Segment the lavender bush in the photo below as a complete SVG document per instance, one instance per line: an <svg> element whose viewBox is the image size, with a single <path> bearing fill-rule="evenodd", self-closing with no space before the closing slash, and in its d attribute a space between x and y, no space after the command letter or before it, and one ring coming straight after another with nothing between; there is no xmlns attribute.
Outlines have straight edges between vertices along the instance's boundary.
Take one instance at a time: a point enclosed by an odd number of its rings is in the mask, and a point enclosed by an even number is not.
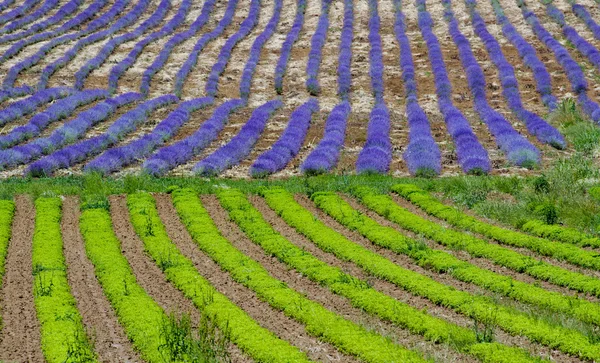
<svg viewBox="0 0 600 363"><path fill-rule="evenodd" d="M288 33L280 51L280 55L275 70L275 89L278 94L282 94L283 88L283 78L285 74L293 45L297 40L304 23L306 6L306 0L297 0L296 7L296 15L292 26Z"/></svg>
<svg viewBox="0 0 600 363"><path fill-rule="evenodd" d="M8 123L33 112L39 107L48 104L54 100L66 97L74 93L72 90L67 88L52 88L40 91L25 99L16 102L8 106L0 111L0 127Z"/></svg>
<svg viewBox="0 0 600 363"><path fill-rule="evenodd" d="M321 12L316 29L311 40L311 45L306 70L307 77L306 82L306 86L308 91L311 95L316 96L320 93L320 86L318 78L322 55L322 49L325 43L329 26L329 11L331 4L331 0L321 0Z"/></svg>

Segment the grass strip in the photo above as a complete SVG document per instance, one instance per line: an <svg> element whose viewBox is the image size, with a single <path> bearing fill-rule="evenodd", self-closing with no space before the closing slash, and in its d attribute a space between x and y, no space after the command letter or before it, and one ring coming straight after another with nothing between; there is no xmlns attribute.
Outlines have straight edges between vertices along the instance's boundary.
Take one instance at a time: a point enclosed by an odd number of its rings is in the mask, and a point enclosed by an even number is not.
<svg viewBox="0 0 600 363"><path fill-rule="evenodd" d="M164 358L160 351L165 342L161 335L161 323L166 320L166 315L162 309L146 292L138 283L126 258L122 255L120 242L112 230L111 218L107 209L97 208L91 208L83 211L80 217L80 229L85 242L85 248L88 256L94 265L96 276L102 287L105 294L116 312L119 321L123 326L127 335L146 362L165 362Z"/></svg>
<svg viewBox="0 0 600 363"><path fill-rule="evenodd" d="M530 340L577 357L593 360L600 358L600 348L586 336L577 331L565 328L557 324L552 324L505 306L498 305L488 298L468 293L443 284L423 275L403 268L365 248L354 244L351 253L346 256L370 274L391 282L415 295L422 296L439 305L445 306L485 324L499 327L510 334L526 336ZM376 245L401 253L411 248L418 250L424 248L422 244L407 245L405 237L392 228L382 226L355 209L334 192L319 192L312 195L316 205L347 228L358 232ZM350 249L351 241L344 243Z"/></svg>
<svg viewBox="0 0 600 363"><path fill-rule="evenodd" d="M452 226L479 234L506 245L528 249L541 255L551 257L561 261L566 261L577 266L596 270L600 270L600 253L586 250L571 244L560 242L551 241L547 239L528 235L524 233L496 226L485 222L463 212L452 206L445 205L425 191L411 184L398 184L393 186L392 190L419 207L429 214L447 222Z"/></svg>
<svg viewBox="0 0 600 363"><path fill-rule="evenodd" d="M274 278L256 261L243 254L221 235L210 216L193 191L178 189L173 192L174 204L181 218L198 246L214 260L236 280L256 292L259 297L292 318L304 324L308 333L332 344L342 351L356 356L365 362L425 362L425 359L416 353L394 344L391 340L367 330L363 327L345 319L288 287L281 281Z"/></svg>
<svg viewBox="0 0 600 363"><path fill-rule="evenodd" d="M535 360L521 349L508 347L495 343L481 343L474 331L431 316L425 312L397 300L374 289L365 281L345 273L339 268L331 266L293 244L273 229L257 209L252 206L243 193L237 190L227 190L219 193L220 200L229 213L229 217L258 245L262 247L268 254L276 256L280 260L317 283L328 288L334 293L348 298L355 307L407 329L414 334L422 335L426 339L437 343L444 342L460 352L476 355L483 362L530 362ZM293 228L298 223L303 224L302 231L309 229L318 235L316 238L310 238L313 234L307 237L316 242L317 246L328 251L335 249L330 246L326 227L296 203L290 194L282 190L268 190L263 193L269 203L275 204L287 209L283 220L291 220Z"/></svg>
<svg viewBox="0 0 600 363"><path fill-rule="evenodd" d="M191 261L182 254L169 238L157 211L154 198L146 193L128 194L127 201L132 223L138 235L142 240L146 251L165 274L166 278L172 283L204 313L208 315L221 331L228 331L231 340L246 353L258 362L310 362L306 355L288 342L277 337L270 331L262 327L244 311L215 289L197 270Z"/></svg>
<svg viewBox="0 0 600 363"><path fill-rule="evenodd" d="M34 300L38 319L41 326L41 343L44 356L48 363L60 363L73 361L80 362L97 362L96 355L91 342L84 329L81 316L77 308L76 301L71 293L66 274L66 266L63 251L63 246L60 223L62 202L59 198L38 198L35 203L36 210L32 252L32 261L34 280Z"/></svg>

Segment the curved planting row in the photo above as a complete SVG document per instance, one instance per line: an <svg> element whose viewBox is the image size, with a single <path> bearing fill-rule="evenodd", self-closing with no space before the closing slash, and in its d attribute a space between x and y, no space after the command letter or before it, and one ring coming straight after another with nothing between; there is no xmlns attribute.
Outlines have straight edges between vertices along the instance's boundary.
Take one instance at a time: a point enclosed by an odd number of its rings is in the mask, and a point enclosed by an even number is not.
<svg viewBox="0 0 600 363"><path fill-rule="evenodd" d="M3 81L3 88L8 88L13 87L20 73L29 68L35 65L44 58L51 50L60 45L70 41L75 40L92 33L108 24L121 12L128 2L128 1L116 1L108 11L103 13L97 18L88 23L85 29L58 37L45 44L34 54L19 62L11 67ZM76 17L81 20L88 19L96 15L105 4L105 0L98 0Z"/></svg>
<svg viewBox="0 0 600 363"><path fill-rule="evenodd" d="M35 34L63 20L74 13L83 2L83 0L71 0L63 5L55 14L48 18L31 25L25 30L19 32L0 36L0 44L2 44L15 40L24 38L33 34ZM6 32L2 31L0 32L3 34Z"/></svg>
<svg viewBox="0 0 600 363"><path fill-rule="evenodd" d="M600 238L583 233L576 229L559 225L549 225L537 220L531 220L524 223L521 227L522 230L536 236L575 245L582 247L587 247L600 248Z"/></svg>
<svg viewBox="0 0 600 363"><path fill-rule="evenodd" d="M163 20L171 6L170 0L161 0L156 9L151 15L150 17L132 31L109 40L98 53L95 57L87 61L75 74L75 82L74 87L77 89L82 89L88 76L95 70L99 68L119 45L137 38L143 35L148 30L158 25Z"/></svg>
<svg viewBox="0 0 600 363"><path fill-rule="evenodd" d="M20 28L41 18L48 12L58 5L59 0L45 0L45 2L33 12L25 16L21 16L21 17L0 28L0 34L10 33Z"/></svg>
<svg viewBox="0 0 600 363"><path fill-rule="evenodd" d="M338 96L344 101L348 100L351 91L352 81L351 67L352 59L352 50L354 14L354 10L353 1L349 0L344 0L344 18L341 32L337 73L338 71Z"/></svg>
<svg viewBox="0 0 600 363"><path fill-rule="evenodd" d="M177 33L170 38L164 46L151 65L145 70L143 74L140 88L140 92L145 95L149 94L150 85L152 78L164 65L167 61L173 49L177 46L193 36L203 28L210 19L210 15L213 10L216 0L209 0L204 2L200 15L195 20L185 31Z"/></svg>
<svg viewBox="0 0 600 363"><path fill-rule="evenodd" d="M286 37L280 50L280 55L276 66L274 79L275 89L278 94L282 94L283 90L283 78L285 74L293 45L298 39L304 23L306 7L306 0L297 0L296 7L296 13L293 24Z"/></svg>
<svg viewBox="0 0 600 363"><path fill-rule="evenodd" d="M433 222L420 218L420 225L410 225L417 233L421 233L438 242L453 248L464 250L474 257L484 257L499 265L557 285L567 287L573 290L593 295L600 296L600 280L579 272L574 272L565 268L559 267L532 257L528 256L507 248L476 237L468 233L443 228ZM419 189L413 186L399 185L393 187L394 191L408 198L414 203L420 199L425 199L421 207L433 215L438 209L441 217L447 215L449 207L442 205L430 197L423 195ZM401 209L387 201L388 208ZM452 214L461 212L450 210ZM416 196L409 196L416 191ZM470 218L466 218L468 223ZM399 219L394 222L399 223Z"/></svg>
<svg viewBox="0 0 600 363"><path fill-rule="evenodd" d="M188 75L192 71L196 64L200 54L206 45L211 41L215 39L223 33L226 27L230 25L233 20L238 0L229 0L227 7L222 19L221 19L216 27L210 32L203 35L196 43L189 56L176 75L175 84L175 89L174 93L179 97L181 97L184 85Z"/></svg>
<svg viewBox="0 0 600 363"><path fill-rule="evenodd" d="M145 249L163 271L168 281L175 285L185 296L193 301L197 308L210 317L222 331L230 331L232 342L256 361L273 362L310 362L306 356L296 348L261 326L245 312L213 287L197 270L190 259L184 256L169 238L157 212L155 202L149 194L136 194L128 196L127 201L132 223L138 235L143 241ZM185 209L185 205L180 208Z"/></svg>
<svg viewBox="0 0 600 363"><path fill-rule="evenodd" d="M187 190L178 190L173 193L175 206L182 220L199 248L230 274L233 279L252 290L262 299L278 310L285 311L286 315L304 325L307 333L332 344L343 351L356 356L364 362L425 362L421 355L396 344L382 336L344 318L292 289L272 276L261 264L245 255L222 236L207 212L194 193ZM246 212L241 204L243 199L237 191L223 191L218 194L221 203L229 212L230 218L236 221L243 221Z"/></svg>
<svg viewBox="0 0 600 363"><path fill-rule="evenodd" d="M362 247L357 246L365 257L362 263L354 256L353 260L369 273L390 282L414 295L423 297L439 305L445 306L479 321L493 321L497 327L512 335L526 337L533 342L548 346L574 356L591 360L598 359L600 348L581 332L542 320L504 305L500 305L485 297L456 289L436 281L429 277L404 268ZM356 231L378 246L400 253L421 248L419 244L407 245L406 240L400 233L390 227L384 227L351 206L334 193L322 192L313 194L312 198L318 207L347 228ZM339 253L349 253L341 249Z"/></svg>
<svg viewBox="0 0 600 363"><path fill-rule="evenodd" d="M35 115L24 125L15 128L5 135L0 135L0 149L5 149L12 146L37 136L52 123L68 117L78 108L109 96L108 92L101 90L85 90L87 91L78 92L59 100L52 104L45 110Z"/></svg>
<svg viewBox="0 0 600 363"><path fill-rule="evenodd" d="M371 111L367 128L367 135L366 142L358 157L356 164L356 171L359 173L371 172L383 174L388 172L392 157L392 148L390 138L390 118L388 109L383 98L384 89L383 76L384 67L380 31L380 17L378 11L378 4L377 0L369 0L369 41L371 48L369 53L370 63L370 73L372 92L375 98L375 105Z"/></svg>
<svg viewBox="0 0 600 363"><path fill-rule="evenodd" d="M150 114L158 108L164 107L170 104L178 102L178 98L172 95L164 95L143 103L133 110L126 113L118 119L103 133L75 144L68 146L49 155L31 164L25 172L26 175L41 176L50 175L58 169L69 167L90 157L98 154L116 143L128 134L134 131L137 127L145 122Z"/></svg>
<svg viewBox="0 0 600 363"><path fill-rule="evenodd" d="M438 175L441 171L441 153L431 133L431 129L429 121L425 113L418 103L417 85L415 78L415 69L409 40L406 34L406 19L402 10L402 2L399 0L395 0L394 5L396 14L395 27L396 38L400 46L400 64L405 91L406 108L409 130L409 143L406 150L403 155L409 171L413 175Z"/></svg>
<svg viewBox="0 0 600 363"><path fill-rule="evenodd" d="M22 97L24 96L31 95L37 91L32 87L25 85L20 87L7 89L5 90L0 90L0 103L5 101L9 99Z"/></svg>
<svg viewBox="0 0 600 363"><path fill-rule="evenodd" d="M331 0L321 0L321 12L316 29L311 40L311 45L306 70L307 77L306 82L306 86L308 91L311 95L316 96L320 93L321 88L319 83L318 76L320 68L322 55L322 49L327 38L327 34L329 27L329 11L331 4Z"/></svg>
<svg viewBox="0 0 600 363"><path fill-rule="evenodd" d="M452 86L449 79L440 44L438 38L432 31L433 23L430 13L426 9L426 5L425 1L417 1L418 17L418 24L421 30L421 34L427 46L429 58L434 78L438 100L438 107L443 116L448 130L454 142L459 163L463 171L468 174L473 173L478 174L483 173L487 173L491 170L491 166L488 154L474 133L469 123L461 111L454 106L452 99Z"/></svg>
<svg viewBox="0 0 600 363"><path fill-rule="evenodd" d="M163 175L177 166L185 163L197 155L213 141L217 138L218 134L229 120L230 114L234 112L245 105L245 101L240 99L234 99L225 102L215 109L211 117L202 124L196 132L182 140L168 146L163 147L145 161L142 167L143 171L149 174L156 176Z"/></svg>
<svg viewBox="0 0 600 363"><path fill-rule="evenodd" d="M77 115L78 116L54 131L50 136L42 138L38 138L26 144L0 151L0 170L10 167L28 163L43 155L46 155L83 137L88 130L96 124L106 119L114 113L117 109L121 107L137 101L141 99L141 95L134 93L127 93L105 101Z"/></svg>
<svg viewBox="0 0 600 363"><path fill-rule="evenodd" d="M510 122L501 114L492 108L487 101L486 92L486 83L485 76L481 67L477 61L473 53L468 39L460 32L457 21L451 8L451 4L449 0L442 0L445 9L444 16L449 28L449 33L457 47L462 66L465 71L469 87L474 99L475 110L493 135L498 146L503 151L510 162L518 166L531 167L538 165L540 161L540 157L539 150L524 137L515 130Z"/></svg>
<svg viewBox="0 0 600 363"><path fill-rule="evenodd" d="M557 129L550 125L538 115L526 109L523 105L520 94L517 78L515 74L513 66L509 63L503 53L499 43L488 31L484 20L475 8L476 4L475 0L465 0L468 9L471 17L473 27L478 37L482 40L490 58L495 65L498 71L498 75L503 89L503 94L511 111L525 124L529 133L537 137L540 142L549 144L558 149L563 149L567 146L564 138Z"/></svg>
<svg viewBox="0 0 600 363"><path fill-rule="evenodd" d="M262 49L264 45L273 35L278 25L283 4L283 0L275 0L273 11L273 14L262 33L256 38L251 47L248 59L242 73L240 84L240 98L244 99L248 99L252 82L254 72L259 62Z"/></svg>
<svg viewBox="0 0 600 363"><path fill-rule="evenodd" d="M306 137L307 132L310 125L313 113L318 112L319 107L317 100L313 98L308 101L294 110L291 114L286 128L278 140L272 145L270 149L261 154L253 163L250 170L250 174L254 177L261 177L269 175L281 170L297 155Z"/></svg>
<svg viewBox="0 0 600 363"><path fill-rule="evenodd" d="M185 21L185 18L191 7L191 0L183 0L176 14L163 27L147 36L136 44L129 53L126 58L119 62L117 65L113 66L108 77L108 88L111 93L113 93L117 90L120 77L134 64L146 46L170 34Z"/></svg>
<svg viewBox="0 0 600 363"><path fill-rule="evenodd" d="M227 143L196 164L193 168L193 172L198 174L212 176L217 175L229 168L237 164L248 156L256 142L262 134L267 122L273 113L283 105L281 101L277 100L271 100L256 108L248 120L242 127L238 133Z"/></svg>
<svg viewBox="0 0 600 363"><path fill-rule="evenodd" d="M5 266L9 242L11 238L12 233L11 233L14 215L15 213L15 205L13 201L5 200L0 200L0 278L0 288L3 280L4 282ZM2 323L2 319L0 316L0 324Z"/></svg>
<svg viewBox="0 0 600 363"><path fill-rule="evenodd" d="M550 74L544 64L538 57L535 48L522 37L506 16L498 0L491 0L493 9L494 10L497 22L501 25L503 34L512 44L517 50L524 64L531 70L536 83L537 90L541 97L542 101L548 108L551 112L557 108L557 99L552 93L552 87Z"/></svg>
<svg viewBox="0 0 600 363"><path fill-rule="evenodd" d="M21 17L25 14L39 2L39 0L25 0L22 5L12 10L0 15L0 26L7 23L14 19Z"/></svg>
<svg viewBox="0 0 600 363"><path fill-rule="evenodd" d="M109 37L125 27L130 25L140 17L149 5L149 0L142 0L137 3L135 7L115 21L109 28L92 34L80 40L61 57L45 67L42 71L37 87L39 90L47 87L50 77L59 70L67 65L84 47ZM119 0L127 4L130 0Z"/></svg>
<svg viewBox="0 0 600 363"><path fill-rule="evenodd" d="M60 224L62 203L60 198L38 198L35 203L36 212L35 219L35 226L32 244L32 259L34 282L34 299L38 320L41 326L41 344L45 359L50 363L61 363L66 362L75 357L82 362L98 362L90 338L86 333L74 298L70 291L66 272L67 268L63 252L63 243Z"/></svg>
<svg viewBox="0 0 600 363"><path fill-rule="evenodd" d="M596 39L600 39L600 26L592 17L584 6L577 4L573 2L571 5L572 9L576 16L583 20L587 27L593 34Z"/></svg>
<svg viewBox="0 0 600 363"><path fill-rule="evenodd" d="M3 11L9 7L14 4L15 0L4 0L0 2L0 11Z"/></svg>
<svg viewBox="0 0 600 363"><path fill-rule="evenodd" d="M0 127L19 118L32 113L38 108L47 104L57 99L60 99L68 96L74 93L71 89L58 87L60 88L53 88L40 91L25 99L15 102L0 110Z"/></svg>
<svg viewBox="0 0 600 363"><path fill-rule="evenodd" d="M205 87L205 93L211 97L215 97L217 93L219 80L227 65L234 47L247 36L249 35L252 30L257 25L260 12L261 0L251 0L249 11L247 16L241 24L237 32L230 36L222 47L215 63L212 67L211 71L208 76Z"/></svg>
<svg viewBox="0 0 600 363"><path fill-rule="evenodd" d="M367 283L362 284L355 278L316 259L307 252L287 243L278 250L265 251L292 265L301 273L330 289L335 293L347 297L356 306L383 319L387 320L427 339L452 345L453 349L475 356L485 362L521 361L526 362L531 360L527 353L517 348L510 348L497 343L481 343L474 332L430 315L425 310L419 310L371 289ZM291 194L279 189L270 189L262 192L267 204L289 225L306 237L320 249L332 253L342 260L354 263L362 267L371 265L369 273L380 276L380 271L388 267L391 262L376 254L363 248L347 239L341 234L329 228L315 216L296 202ZM263 222L254 209L246 208L246 214L255 221L245 229L260 228ZM253 236L260 235L256 233L247 233ZM283 238L276 236L272 240ZM338 278L332 278L328 276L338 276ZM293 252L297 252L298 258Z"/></svg>
<svg viewBox="0 0 600 363"><path fill-rule="evenodd" d="M189 120L191 113L199 109L207 107L213 103L213 98L199 98L181 103L177 109L172 112L149 133L123 146L109 149L102 154L85 165L84 171L94 171L106 174L116 171L138 160L143 159L149 155L160 145L170 138Z"/></svg>

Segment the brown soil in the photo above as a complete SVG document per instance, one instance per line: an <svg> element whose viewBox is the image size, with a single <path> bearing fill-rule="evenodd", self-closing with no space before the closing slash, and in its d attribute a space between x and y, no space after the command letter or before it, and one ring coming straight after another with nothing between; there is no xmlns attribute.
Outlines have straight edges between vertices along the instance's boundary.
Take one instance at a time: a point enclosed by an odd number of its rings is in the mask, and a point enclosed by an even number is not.
<svg viewBox="0 0 600 363"><path fill-rule="evenodd" d="M2 306L2 330L0 336L0 359L8 361L31 362L44 362L41 346L40 325L38 321L34 303L33 290L32 257L32 241L35 222L35 211L33 203L29 197L21 195L15 198L16 210L12 230L12 236L8 248L8 252L5 264L5 272L0 299Z"/></svg>
<svg viewBox="0 0 600 363"><path fill-rule="evenodd" d="M185 226L180 222L169 195L156 195L157 209L170 237L184 255L191 259L198 271L221 293L242 309L262 326L296 346L307 354L309 358L318 361L354 361L351 357L339 352L335 348L308 335L303 326L288 317L282 312L273 308L258 298L254 292L233 280L229 274L221 269L210 257L201 252L187 232Z"/></svg>
<svg viewBox="0 0 600 363"><path fill-rule="evenodd" d="M75 197L66 197L63 203L61 226L61 231L64 243L63 250L67 267L68 282L72 293L76 300L78 309L82 316L83 322L89 335L93 337L96 352L100 361L105 362L138 362L142 360L133 348L117 318L115 313L105 296L94 274L94 268L91 262L87 259L83 241L79 231L79 200Z"/></svg>

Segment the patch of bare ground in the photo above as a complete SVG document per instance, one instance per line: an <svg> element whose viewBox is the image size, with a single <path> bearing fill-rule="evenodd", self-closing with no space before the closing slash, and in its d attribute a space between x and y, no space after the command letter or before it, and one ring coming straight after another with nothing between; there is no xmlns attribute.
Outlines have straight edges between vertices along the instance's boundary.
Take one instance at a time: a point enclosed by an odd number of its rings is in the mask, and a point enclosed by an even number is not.
<svg viewBox="0 0 600 363"><path fill-rule="evenodd" d="M371 81L369 72L370 66L369 52L370 46L368 38L369 36L369 9L367 1L359 1L354 3L354 38L352 44L352 60L351 65L352 87L350 98L352 109L347 121L346 132L344 143L344 147L341 151L338 164L334 171L340 173L354 172L358 155L366 141L366 134L369 117L370 112L374 104L374 100L371 89Z"/></svg>
<svg viewBox="0 0 600 363"><path fill-rule="evenodd" d="M240 0L236 9L233 20L230 25L226 28L221 36L207 44L203 51L198 58L197 64L189 74L184 85L182 94L184 98L189 98L205 96L205 85L213 66L216 62L222 47L230 37L238 31L240 25L249 14L250 0ZM221 76L221 81L226 80L232 80L236 78L225 71ZM235 48L229 61L229 65L234 62L232 55L236 53ZM237 49L243 41L236 46ZM239 96L237 91L235 97ZM220 94L223 90L219 89Z"/></svg>
<svg viewBox="0 0 600 363"><path fill-rule="evenodd" d="M200 274L212 284L216 290L224 295L243 310L263 327L271 331L279 337L288 341L307 354L311 360L329 362L336 361L353 362L353 358L339 352L332 345L320 341L308 335L303 326L288 317L282 312L271 307L265 302L258 298L254 292L233 280L229 274L199 249L186 230L185 226L180 221L169 195L155 195L158 213L164 224L170 238L184 255L190 259Z"/></svg>
<svg viewBox="0 0 600 363"><path fill-rule="evenodd" d="M8 248L5 266L5 273L0 297L2 320L2 330L0 334L0 359L8 361L29 362L44 362L41 347L40 325L38 321L34 301L33 289L34 283L32 271L32 241L35 222L35 210L33 202L28 196L20 195L15 197L16 209L12 227L12 234Z"/></svg>
<svg viewBox="0 0 600 363"><path fill-rule="evenodd" d="M83 240L79 230L79 201L77 197L66 197L63 202L61 226L61 231L64 245L63 250L67 267L67 276L69 285L76 302L88 335L93 338L95 349L99 360L103 362L137 362L142 360L133 348L118 320L116 315L109 302L104 295L102 289L95 276L93 264L87 259Z"/></svg>
<svg viewBox="0 0 600 363"><path fill-rule="evenodd" d="M414 263L412 259L405 255L397 254L389 250L375 245L357 232L347 229L314 205L306 196L296 194L296 201L318 218L329 227L353 242L384 257L402 267L428 277L438 282L472 294L476 296L483 295L487 292L475 285L459 281L446 274L436 273L422 268ZM494 333L495 340L503 344L520 347L526 349L534 356L557 359L562 362L575 362L579 361L560 352L532 342L521 336L512 336L497 327ZM411 299L423 300L426 304L430 304L435 307L427 307L427 312L463 326L474 326L469 318L444 307L439 307L424 298L415 296ZM385 226L396 227L391 223L371 212L352 199L342 195L343 198L355 208ZM498 302L503 303L503 297L494 296ZM517 308L522 306L515 304ZM400 232L406 234L404 230Z"/></svg>
<svg viewBox="0 0 600 363"><path fill-rule="evenodd" d="M445 176L456 175L460 175L462 171L458 162L452 138L449 134L444 120L437 103L437 97L432 70L428 57L428 50L421 34L418 24L418 14L415 7L411 4L407 2L403 7L403 12L406 18L406 32L409 39L412 53L415 70L415 79L417 87L418 97L419 104L427 115L430 125L432 135L440 149L442 169L441 174Z"/></svg>

